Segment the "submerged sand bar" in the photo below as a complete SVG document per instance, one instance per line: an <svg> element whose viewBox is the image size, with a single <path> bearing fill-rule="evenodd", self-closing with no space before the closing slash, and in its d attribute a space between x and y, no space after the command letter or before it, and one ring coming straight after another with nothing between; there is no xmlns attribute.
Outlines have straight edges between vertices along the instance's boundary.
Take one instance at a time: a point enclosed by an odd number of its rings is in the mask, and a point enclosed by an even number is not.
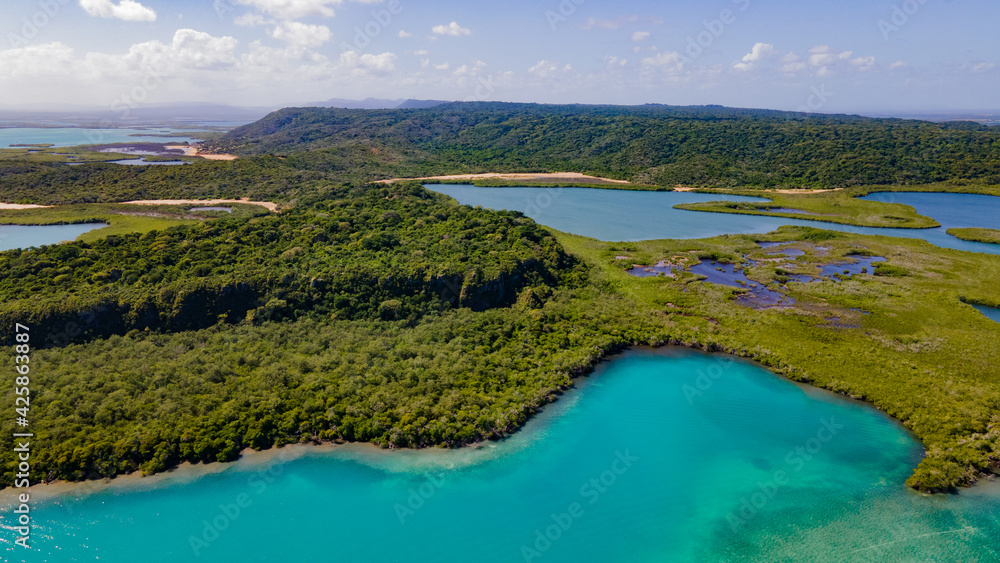
<svg viewBox="0 0 1000 563"><path fill-rule="evenodd" d="M376 183L391 183L403 181L438 180L483 180L490 179L559 182L586 182L624 184L631 184L627 181L603 178L571 172L561 172L559 173L488 173L435 176L412 178L397 178L379 181Z"/></svg>
<svg viewBox="0 0 1000 563"><path fill-rule="evenodd" d="M182 199L142 200L137 200L122 202L123 204L136 205L202 205L237 204L258 205L264 207L273 212L277 212L277 204L269 202L250 201L245 198L240 199L208 199L204 200Z"/></svg>

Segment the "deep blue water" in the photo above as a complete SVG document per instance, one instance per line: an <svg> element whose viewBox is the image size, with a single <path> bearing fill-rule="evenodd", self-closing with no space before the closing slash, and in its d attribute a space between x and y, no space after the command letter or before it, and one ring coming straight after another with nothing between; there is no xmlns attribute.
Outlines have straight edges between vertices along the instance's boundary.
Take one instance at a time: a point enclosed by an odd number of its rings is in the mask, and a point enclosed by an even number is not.
<svg viewBox="0 0 1000 563"><path fill-rule="evenodd" d="M80 235L89 231L107 226L102 223L91 223L87 224L29 226L15 225L0 225L0 251L59 243L65 241L72 241Z"/></svg>
<svg viewBox="0 0 1000 563"><path fill-rule="evenodd" d="M649 192L585 188L481 188L470 185L428 185L428 189L449 195L463 204L520 211L542 224L563 231L609 241L700 238L729 234L770 232L783 225L799 225L854 233L924 239L937 246L1000 255L1000 245L963 241L947 234L945 230L953 226L995 227L1000 217L1000 197L960 194L875 194L869 197L892 195L895 202L909 204L909 195L917 195L933 202L920 212L944 224L972 207L977 208L975 214L959 223L936 229L900 229L857 227L824 222L763 216L698 212L674 209L677 204L712 201L769 201L758 198L684 192Z"/></svg>
<svg viewBox="0 0 1000 563"><path fill-rule="evenodd" d="M1000 550L1000 489L986 485L952 496L927 497L907 490L903 483L921 457L921 446L898 424L865 405L783 380L754 365L729 358L673 349L659 352L636 350L613 359L510 439L472 450L386 451L359 445L330 450L284 449L280 458L247 458L210 475L179 474L157 484L142 483L91 493L82 485L76 493L35 504L35 550L28 555L13 549L9 529L1 534L10 560L142 562L209 561L601 562L608 561L992 561Z"/></svg>

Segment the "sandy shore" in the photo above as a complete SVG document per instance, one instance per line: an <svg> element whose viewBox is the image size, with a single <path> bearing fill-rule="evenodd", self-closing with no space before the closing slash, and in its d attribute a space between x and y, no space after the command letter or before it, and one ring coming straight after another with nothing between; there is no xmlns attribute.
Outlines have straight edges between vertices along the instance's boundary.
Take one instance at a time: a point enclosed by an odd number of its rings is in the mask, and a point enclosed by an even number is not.
<svg viewBox="0 0 1000 563"><path fill-rule="evenodd" d="M249 201L246 197L239 199L216 199L198 200L186 199L138 200L123 202L123 204L140 205L209 205L232 204L239 204L258 205L264 207L273 212L277 212L277 204L268 202Z"/></svg>
<svg viewBox="0 0 1000 563"><path fill-rule="evenodd" d="M762 189L758 191L768 193L773 193L798 195L831 192L844 190L842 188L835 188L831 189L811 189ZM678 192L692 192L698 190L712 191L719 188L695 188L683 186L677 186L672 189Z"/></svg>
<svg viewBox="0 0 1000 563"><path fill-rule="evenodd" d="M297 444L260 451L245 449L236 462L193 464L186 461L170 471L144 476L139 471L126 475L120 475L112 479L72 482L59 480L43 484L33 484L29 490L33 502L55 499L68 500L85 497L95 493L111 490L122 493L151 490L159 488L191 483L207 475L219 474L231 470L265 470L299 458L310 453L328 453L341 446L331 443L317 444ZM8 487L0 491L0 507L9 507L24 489Z"/></svg>
<svg viewBox="0 0 1000 563"><path fill-rule="evenodd" d="M397 178L379 181L376 183L392 183L402 181L441 180L474 180L491 179L514 180L539 180L572 182L577 181L595 181L619 184L629 184L630 182L622 180L616 180L591 176L570 172L563 172L559 173L494 173L466 174L412 178Z"/></svg>
<svg viewBox="0 0 1000 563"><path fill-rule="evenodd" d="M185 156L194 157L200 157L209 160L218 160L229 161L238 159L235 155L223 154L201 153L199 149L195 146L175 145L165 145L164 148L172 150L179 150L183 151Z"/></svg>
<svg viewBox="0 0 1000 563"><path fill-rule="evenodd" d="M52 206L43 205L27 204L0 203L0 210L17 210L26 209L47 208L54 207Z"/></svg>

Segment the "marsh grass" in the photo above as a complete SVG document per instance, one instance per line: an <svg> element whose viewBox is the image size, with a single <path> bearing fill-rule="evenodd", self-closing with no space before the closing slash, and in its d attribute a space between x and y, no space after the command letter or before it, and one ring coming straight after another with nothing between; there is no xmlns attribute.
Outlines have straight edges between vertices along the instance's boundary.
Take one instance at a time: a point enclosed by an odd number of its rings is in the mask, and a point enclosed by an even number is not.
<svg viewBox="0 0 1000 563"><path fill-rule="evenodd" d="M788 247L807 251L804 256L780 264L763 262L747 271L752 282L768 283L777 279L779 269L802 270L849 258L860 249L888 258L887 267L907 274L900 276L857 275L843 282L787 283L780 290L797 300L794 306L757 311L737 304L733 298L742 290L698 282L687 276L641 279L628 276L614 258L621 246L559 232L558 239L571 252L595 265L595 276L640 306L660 313L660 319L674 337L691 344L723 349L759 361L781 375L867 401L899 420L923 441L928 454L907 483L924 491L946 491L955 486L968 484L1000 460L1000 327L963 302L997 303L995 281L1000 274L1000 257L938 248L916 240L836 233L825 241L821 252L808 239L811 230L785 227L769 235L720 237L701 240L667 240L630 243L631 251L651 262L683 254L720 255L741 253L758 260L767 256L754 240L797 241ZM833 315L843 320L839 326L825 321Z"/></svg>

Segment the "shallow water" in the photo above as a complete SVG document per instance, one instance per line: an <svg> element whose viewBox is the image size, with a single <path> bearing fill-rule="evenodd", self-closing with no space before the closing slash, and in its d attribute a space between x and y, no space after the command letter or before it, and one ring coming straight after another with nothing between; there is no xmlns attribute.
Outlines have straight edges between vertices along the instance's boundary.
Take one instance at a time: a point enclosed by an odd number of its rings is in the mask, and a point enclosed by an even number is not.
<svg viewBox="0 0 1000 563"><path fill-rule="evenodd" d="M921 457L921 446L900 426L870 407L812 388L795 385L749 363L672 348L665 351L634 350L607 363L511 439L475 450L387 451L352 445L324 453L315 449L293 461L242 461L189 483L120 489L41 502L35 506L34 553L13 552L8 531L3 537L9 558L36 561L142 561L150 563L194 560L209 561L723 561L809 560L814 561L986 561L1000 551L1000 489L982 486L955 496L928 497L910 492L902 484Z"/></svg>
<svg viewBox="0 0 1000 563"><path fill-rule="evenodd" d="M129 159L110 161L107 163L131 166L143 166L166 165L182 165L189 164L189 162L183 161L148 161L144 158L138 159Z"/></svg>
<svg viewBox="0 0 1000 563"><path fill-rule="evenodd" d="M1000 308L989 307L981 305L971 305L979 311L984 315L994 321L1000 323Z"/></svg>
<svg viewBox="0 0 1000 563"><path fill-rule="evenodd" d="M0 251L59 243L65 241L72 241L82 234L108 225L101 223L89 223L87 224L59 225L29 226L15 225L0 225Z"/></svg>
<svg viewBox="0 0 1000 563"><path fill-rule="evenodd" d="M194 137L175 137L161 136L165 133L181 132L185 131L166 128L134 129L101 129L64 127L62 128L0 128L0 148L8 148L14 144L51 144L55 147L62 147L114 143L181 143L185 141L196 141ZM131 135L153 135L137 137Z"/></svg>
<svg viewBox="0 0 1000 563"><path fill-rule="evenodd" d="M963 241L946 234L947 227L931 229L898 229L859 227L814 221L765 216L700 212L672 209L676 204L712 201L769 201L765 199L686 192L651 192L586 188L481 188L470 185L428 185L428 189L451 196L463 204L521 211L538 222L562 231L609 241L631 241L661 239L703 238L729 234L770 232L783 225L798 225L854 233L923 239L942 247L1000 255L1000 245ZM923 196L937 195L950 196L920 212L944 223L952 216L971 206L979 208L972 219L964 221L979 224L950 226L969 226L990 227L1000 220L1000 197L959 194L917 194ZM890 194L902 204L907 194ZM974 204L962 203L966 197L977 198ZM954 210L949 207L960 204L961 210Z"/></svg>

